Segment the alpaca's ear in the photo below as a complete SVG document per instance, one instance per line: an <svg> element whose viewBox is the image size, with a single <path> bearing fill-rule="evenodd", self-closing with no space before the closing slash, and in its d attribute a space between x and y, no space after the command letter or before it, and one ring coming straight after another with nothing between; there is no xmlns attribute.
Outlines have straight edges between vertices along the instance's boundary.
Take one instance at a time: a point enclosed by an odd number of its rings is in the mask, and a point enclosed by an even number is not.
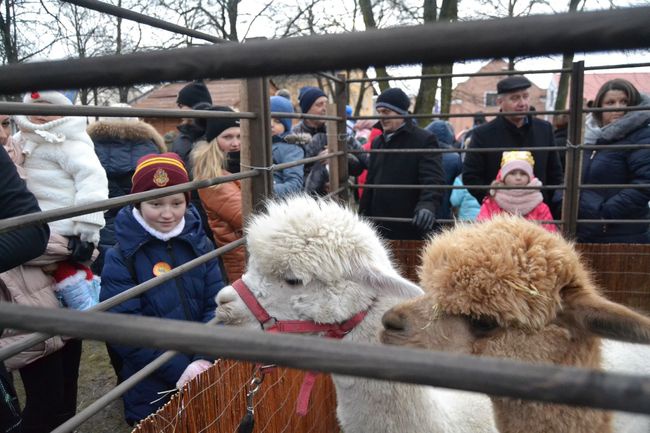
<svg viewBox="0 0 650 433"><path fill-rule="evenodd" d="M610 301L594 292L580 293L573 292L564 297L564 308L557 318L562 322L605 338L638 343L650 344L650 319L622 305Z"/></svg>
<svg viewBox="0 0 650 433"><path fill-rule="evenodd" d="M417 285L402 277L392 270L387 271L366 267L359 272L355 277L359 283L372 288L379 295L393 296L409 298L419 296L424 294L423 290Z"/></svg>

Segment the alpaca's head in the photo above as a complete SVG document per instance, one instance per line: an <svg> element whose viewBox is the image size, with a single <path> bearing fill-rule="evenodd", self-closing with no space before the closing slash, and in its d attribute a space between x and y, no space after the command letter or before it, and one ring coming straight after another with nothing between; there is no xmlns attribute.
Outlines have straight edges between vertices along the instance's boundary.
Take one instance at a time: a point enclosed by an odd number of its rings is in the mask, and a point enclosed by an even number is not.
<svg viewBox="0 0 650 433"><path fill-rule="evenodd" d="M269 203L265 212L253 217L246 229L249 258L247 270L242 278L266 310L278 320L300 319L324 323L341 322L366 309L378 298L383 296L410 297L423 293L418 287L401 278L394 269L386 249L371 225L346 208L332 201L321 200L301 195ZM217 316L223 323L259 326L232 287L225 287L218 295Z"/></svg>
<svg viewBox="0 0 650 433"><path fill-rule="evenodd" d="M573 245L557 234L552 234L535 224L518 217L499 217L483 223L459 226L432 239L423 253L420 280L426 295L398 305L385 314L382 340L387 343L543 362L597 367L599 362L599 336L641 342L650 342L650 320L620 305L608 301L599 294Z"/></svg>

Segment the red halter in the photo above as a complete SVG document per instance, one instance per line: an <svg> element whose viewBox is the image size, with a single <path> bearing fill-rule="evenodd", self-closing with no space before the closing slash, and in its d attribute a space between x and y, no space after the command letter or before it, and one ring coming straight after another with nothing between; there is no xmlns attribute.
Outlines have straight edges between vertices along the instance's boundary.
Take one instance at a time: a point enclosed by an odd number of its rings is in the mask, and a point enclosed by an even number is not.
<svg viewBox="0 0 650 433"><path fill-rule="evenodd" d="M361 311L346 321L341 323L325 324L316 323L312 321L294 320L284 320L280 321L271 316L261 305L241 278L232 283L232 286L249 309L259 322L263 330L267 332L300 333L324 333L324 337L342 339L346 335L365 318L367 311ZM297 413L302 416L306 415L308 407L310 394L318 374L310 371L306 373L299 393L296 410Z"/></svg>

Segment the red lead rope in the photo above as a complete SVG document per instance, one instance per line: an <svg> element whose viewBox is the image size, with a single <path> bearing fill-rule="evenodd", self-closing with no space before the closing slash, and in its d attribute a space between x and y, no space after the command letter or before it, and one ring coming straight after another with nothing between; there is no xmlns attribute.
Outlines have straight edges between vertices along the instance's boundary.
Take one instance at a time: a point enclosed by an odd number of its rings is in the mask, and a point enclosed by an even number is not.
<svg viewBox="0 0 650 433"><path fill-rule="evenodd" d="M345 322L330 324L320 324L312 321L290 320L279 321L271 316L261 305L241 278L232 283L232 286L249 309L259 322L263 330L267 332L298 333L324 333L324 337L341 339L346 335L365 318L367 311L361 311ZM318 373L310 371L305 374L297 400L296 413L302 417L307 414L310 396L312 390Z"/></svg>

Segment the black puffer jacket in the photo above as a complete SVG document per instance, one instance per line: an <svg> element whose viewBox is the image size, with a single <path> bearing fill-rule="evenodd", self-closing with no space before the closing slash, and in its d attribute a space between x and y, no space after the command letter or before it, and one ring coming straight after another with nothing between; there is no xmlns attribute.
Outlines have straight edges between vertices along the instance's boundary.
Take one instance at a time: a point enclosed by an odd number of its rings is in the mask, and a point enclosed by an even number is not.
<svg viewBox="0 0 650 433"><path fill-rule="evenodd" d="M444 185L445 179L440 154L426 153L372 153L370 159L367 180L367 184L381 184ZM417 210L425 208L435 213L440 204L442 194L441 190L425 189L378 189L366 188L360 201L360 212L367 216L412 218ZM387 139L383 133L372 142L372 149L419 149L438 148L438 143L434 135L416 126L412 122L408 122ZM389 239L424 239L428 233L423 233L409 222L385 222L381 221L377 223L381 235Z"/></svg>
<svg viewBox="0 0 650 433"><path fill-rule="evenodd" d="M650 184L650 148L631 150L604 150L586 151L583 158L582 184ZM646 188L607 189L583 189L580 194L579 219L650 219L650 189ZM596 139L596 145L650 144L650 111L630 112L618 120L602 129L594 128L592 120L588 121L586 140ZM602 222L602 224L578 224L578 234L579 242L600 243L650 243L649 223L619 224ZM650 107L650 101L644 99L645 103Z"/></svg>
<svg viewBox="0 0 650 433"><path fill-rule="evenodd" d="M166 148L163 139L153 126L141 121L120 121L100 121L92 124L88 127L87 131L94 143L96 153L107 174L109 190L109 198L117 197L129 194L132 186L131 178L133 174L139 158L147 154L165 152ZM114 220L120 208L106 210L105 216L106 226L100 231L99 256L93 265L93 270L99 275L103 266L105 252L116 243L114 225Z"/></svg>

